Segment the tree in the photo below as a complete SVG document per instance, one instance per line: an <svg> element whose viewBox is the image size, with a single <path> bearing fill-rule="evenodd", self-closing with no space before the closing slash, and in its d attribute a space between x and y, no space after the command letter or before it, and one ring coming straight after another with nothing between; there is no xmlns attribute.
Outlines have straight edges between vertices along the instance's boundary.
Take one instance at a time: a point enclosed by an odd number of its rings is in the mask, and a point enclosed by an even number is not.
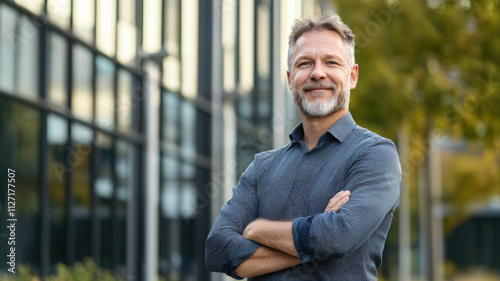
<svg viewBox="0 0 500 281"><path fill-rule="evenodd" d="M352 28L357 38L356 61L360 66L360 76L358 86L351 94L351 110L358 123L394 140L402 127L408 128L412 141L410 156L402 159L405 176L416 180L417 170L422 173L421 179L422 195L420 199L427 208L420 208L422 228L428 229L423 235L427 237L429 249L435 249L432 231L440 231L435 229L433 211L439 206L441 199L440 194L431 188L431 148L440 136L451 136L476 141L493 148L500 149L500 122L498 122L500 98L500 39L497 34L500 29L500 4L498 0L410 1L398 1L338 0L334 3L344 21ZM440 261L433 261L433 255L428 255L428 270L423 277L432 280L439 279L439 270L433 266Z"/></svg>

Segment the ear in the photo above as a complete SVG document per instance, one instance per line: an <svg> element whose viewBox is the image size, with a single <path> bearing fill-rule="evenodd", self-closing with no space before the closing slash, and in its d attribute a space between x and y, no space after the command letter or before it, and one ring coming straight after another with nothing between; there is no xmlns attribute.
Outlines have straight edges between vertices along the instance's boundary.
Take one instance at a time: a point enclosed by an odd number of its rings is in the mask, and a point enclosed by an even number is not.
<svg viewBox="0 0 500 281"><path fill-rule="evenodd" d="M350 77L350 89L354 89L356 87L358 80L359 71L359 67L356 63L352 68L351 70Z"/></svg>
<svg viewBox="0 0 500 281"><path fill-rule="evenodd" d="M292 86L291 75L289 71L287 71L287 74L288 86L291 91Z"/></svg>

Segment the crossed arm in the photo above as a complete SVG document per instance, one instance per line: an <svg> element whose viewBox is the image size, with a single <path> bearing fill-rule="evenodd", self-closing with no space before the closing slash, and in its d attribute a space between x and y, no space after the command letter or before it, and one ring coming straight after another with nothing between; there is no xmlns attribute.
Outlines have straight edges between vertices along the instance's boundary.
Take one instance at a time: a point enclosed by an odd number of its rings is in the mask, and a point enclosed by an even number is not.
<svg viewBox="0 0 500 281"><path fill-rule="evenodd" d="M395 147L390 141L380 141L368 146L354 156L355 161L348 166L344 178L340 183L345 190L357 191L354 197L345 199L350 201L345 205L338 196L331 199L323 214L317 214L305 217L297 217L291 222L258 220L252 221L259 217L257 189L260 172L257 168L263 163L259 163L260 156L253 161L242 176L239 183L233 190L233 196L222 209L207 238L205 257L206 266L210 271L223 272L236 278L261 275L286 269L305 262L334 256L342 257L355 251L369 239L374 231L379 230L378 242L386 238L379 235L386 235L394 209L398 206L401 189L401 168Z"/></svg>
<svg viewBox="0 0 500 281"><path fill-rule="evenodd" d="M243 235L246 238L262 245L245 261L235 270L236 275L244 278L257 276L278 271L298 265L302 263L295 248L292 233L292 221L271 221L263 219L256 219L245 228ZM336 212L349 200L350 191L343 191L336 194L329 202L323 213Z"/></svg>

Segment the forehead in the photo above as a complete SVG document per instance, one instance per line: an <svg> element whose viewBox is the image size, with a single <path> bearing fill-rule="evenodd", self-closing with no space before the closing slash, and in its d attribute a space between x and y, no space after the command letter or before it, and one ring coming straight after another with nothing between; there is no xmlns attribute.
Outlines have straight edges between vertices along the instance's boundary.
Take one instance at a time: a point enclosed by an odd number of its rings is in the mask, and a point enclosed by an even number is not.
<svg viewBox="0 0 500 281"><path fill-rule="evenodd" d="M295 45L294 56L295 58L299 55L305 55L312 52L315 53L324 53L330 55L334 55L339 56L346 60L347 56L345 45L341 37L337 32L329 30L320 30L318 31L309 31L302 34L297 40Z"/></svg>

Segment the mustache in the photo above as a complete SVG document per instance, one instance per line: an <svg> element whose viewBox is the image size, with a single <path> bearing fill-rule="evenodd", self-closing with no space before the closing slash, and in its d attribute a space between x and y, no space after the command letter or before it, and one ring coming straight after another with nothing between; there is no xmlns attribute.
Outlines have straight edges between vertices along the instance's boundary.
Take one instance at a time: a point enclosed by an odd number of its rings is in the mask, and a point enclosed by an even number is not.
<svg viewBox="0 0 500 281"><path fill-rule="evenodd" d="M336 91L337 87L335 84L331 83L315 82L313 82L302 86L301 89L303 91L307 91L312 90L316 88L328 88L333 90Z"/></svg>

